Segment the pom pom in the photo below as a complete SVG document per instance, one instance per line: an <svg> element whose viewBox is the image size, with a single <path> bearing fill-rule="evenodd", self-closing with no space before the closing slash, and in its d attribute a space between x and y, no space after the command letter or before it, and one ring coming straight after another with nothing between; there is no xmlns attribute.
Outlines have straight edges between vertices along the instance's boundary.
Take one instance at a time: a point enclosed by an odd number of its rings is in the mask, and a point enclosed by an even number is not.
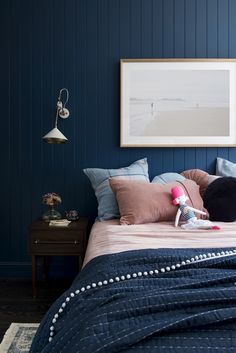
<svg viewBox="0 0 236 353"><path fill-rule="evenodd" d="M216 226L214 226L210 229L215 230L220 230L221 228L220 227L215 225Z"/></svg>

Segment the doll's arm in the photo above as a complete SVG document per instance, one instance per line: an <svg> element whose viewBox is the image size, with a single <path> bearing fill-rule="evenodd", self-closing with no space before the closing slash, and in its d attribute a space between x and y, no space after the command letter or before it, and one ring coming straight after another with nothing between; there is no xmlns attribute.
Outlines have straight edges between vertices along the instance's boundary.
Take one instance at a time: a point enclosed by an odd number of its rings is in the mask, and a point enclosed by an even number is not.
<svg viewBox="0 0 236 353"><path fill-rule="evenodd" d="M187 207L194 212L204 215L207 215L207 213L203 211L201 211L197 209L193 208L189 206Z"/></svg>
<svg viewBox="0 0 236 353"><path fill-rule="evenodd" d="M181 213L181 211L179 208L176 214L175 223L175 227L179 226L178 225Z"/></svg>

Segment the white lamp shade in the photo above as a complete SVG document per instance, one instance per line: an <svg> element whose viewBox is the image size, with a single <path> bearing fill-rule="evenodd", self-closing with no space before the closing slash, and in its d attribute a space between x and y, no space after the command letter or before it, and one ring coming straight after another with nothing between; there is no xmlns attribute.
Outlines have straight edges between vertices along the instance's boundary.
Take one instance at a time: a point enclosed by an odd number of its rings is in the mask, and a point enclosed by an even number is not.
<svg viewBox="0 0 236 353"><path fill-rule="evenodd" d="M60 132L58 128L55 127L48 133L43 137L43 140L48 143L57 144L64 143L69 140Z"/></svg>

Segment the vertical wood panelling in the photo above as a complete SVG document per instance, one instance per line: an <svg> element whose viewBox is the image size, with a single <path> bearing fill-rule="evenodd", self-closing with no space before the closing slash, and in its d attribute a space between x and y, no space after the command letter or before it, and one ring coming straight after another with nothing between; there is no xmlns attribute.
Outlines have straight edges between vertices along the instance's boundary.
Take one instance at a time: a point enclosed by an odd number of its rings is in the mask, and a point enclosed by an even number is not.
<svg viewBox="0 0 236 353"><path fill-rule="evenodd" d="M195 155L196 163L195 161L197 168L205 170L207 169L207 165L206 152L207 149L205 148L196 148L195 151Z"/></svg>
<svg viewBox="0 0 236 353"><path fill-rule="evenodd" d="M233 162L236 163L236 157L235 150L233 149L229 149L228 152L228 159Z"/></svg>
<svg viewBox="0 0 236 353"><path fill-rule="evenodd" d="M75 44L74 42L75 50L75 63L76 67L75 96L76 111L75 116L71 116L72 119L76 120L76 130L74 144L77 158L75 160L75 181L73 186L74 188L75 201L74 208L78 209L78 200L80 200L80 205L81 209L85 209L95 205L95 198L92 194L90 205L88 205L88 199L86 196L89 192L89 184L86 178L78 178L78 171L80 171L86 167L86 156L88 145L88 141L86 136L86 132L89 127L86 110L87 102L87 95L82 93L87 92L87 82L86 78L87 66L86 56L87 44L87 30L86 1L79 1L75 0L76 5L75 12ZM81 180L80 188L77 187L79 180ZM80 99L76 98L80 96Z"/></svg>
<svg viewBox="0 0 236 353"><path fill-rule="evenodd" d="M228 159L229 157L229 149L227 148L218 148L217 155L218 156L222 158Z"/></svg>
<svg viewBox="0 0 236 353"><path fill-rule="evenodd" d="M206 57L207 53L207 39L206 35L207 29L206 23L207 25L207 17L206 19L207 11L206 13L207 5L207 1L205 0L197 0L196 3L196 9L195 7L196 13L195 17L196 29L196 37L195 35L196 43L196 57L200 58L205 57Z"/></svg>
<svg viewBox="0 0 236 353"><path fill-rule="evenodd" d="M207 0L207 10L206 8L207 14L207 57L211 58L215 58L218 57L218 0Z"/></svg>
<svg viewBox="0 0 236 353"><path fill-rule="evenodd" d="M163 19L162 23L163 29L163 57L166 58L172 58L174 55L174 0L164 0L163 3L163 10L162 8L163 14Z"/></svg>
<svg viewBox="0 0 236 353"><path fill-rule="evenodd" d="M185 56L191 58L197 57L196 56L196 13L195 15L196 5L195 0L185 0Z"/></svg>
<svg viewBox="0 0 236 353"><path fill-rule="evenodd" d="M153 40L153 57L161 58L163 55L163 20L164 22L163 13L163 0L153 0L153 12L152 19L153 29L152 27L153 32L152 36Z"/></svg>
<svg viewBox="0 0 236 353"><path fill-rule="evenodd" d="M173 168L171 168L177 172L181 172L185 170L185 149L183 148L177 148L179 149L174 149L173 160Z"/></svg>
<svg viewBox="0 0 236 353"><path fill-rule="evenodd" d="M214 174L216 157L220 156L236 162L235 148L137 148L123 149L119 147L120 112L119 59L124 58L153 58L236 57L236 2L232 0L44 0L40 1L32 0L5 0L2 5L1 36L2 34L1 73L0 92L5 111L2 117L2 126L4 147L1 196L5 201L2 205L3 224L2 245L0 252L0 261L27 261L26 240L27 227L31 219L38 217L45 209L41 204L41 195L48 191L55 191L61 194L63 199L61 210L76 208L84 215L96 216L96 200L89 183L81 169L87 167L115 167L125 166L139 158L148 156L150 177L169 171L181 171L185 169L202 168ZM66 86L70 92L69 108L71 113L69 120L59 122L59 127L69 139L68 145L50 146L42 142L41 137L53 127L55 116L55 106L58 90Z"/></svg>
<svg viewBox="0 0 236 353"><path fill-rule="evenodd" d="M20 12L20 1L15 1L15 7L11 6L12 18L13 22L15 21L13 28L13 38L14 44L11 42L11 57L12 61L11 72L11 83L15 82L11 86L11 118L12 125L10 137L11 143L11 154L10 158L11 166L11 190L10 188L11 206L10 219L15 221L11 222L10 233L9 235L10 239L10 246L15 249L14 253L17 258L21 257L19 251L21 234L18 231L18 227L22 228L21 220L20 218L22 209L20 205L21 201L20 195L21 189L21 184L18 183L20 175L21 161L21 148L20 144L22 131L21 130L21 123L20 119L22 116L22 107L20 99L21 95L20 89L21 83L21 75L22 53L21 44L22 46L21 28L22 24L17 21L19 10ZM6 253L2 255L6 258ZM16 51L15 56L14 51Z"/></svg>
<svg viewBox="0 0 236 353"><path fill-rule="evenodd" d="M7 19L11 16L11 8L9 2L5 2L2 8L6 16L3 16L0 26L1 33L7 34L1 38L2 51L9 54L2 56L1 75L0 93L2 102L4 102L3 113L5 119L1 119L1 131L5 134L6 139L3 143L1 148L3 152L1 155L1 162L3 167L1 169L1 175L4 185L1 189L1 195L4 206L1 210L2 218L2 233L4 237L4 241L2 241L1 254L3 259L6 260L10 246L11 223L9 215L11 212L12 195L11 194L11 184L9 176L11 173L11 156L10 139L12 127L11 124L11 79L12 63L10 43L10 24Z"/></svg>
<svg viewBox="0 0 236 353"><path fill-rule="evenodd" d="M217 148L207 148L206 153L207 170L209 173L214 174L215 172L215 166L217 155Z"/></svg>
<svg viewBox="0 0 236 353"><path fill-rule="evenodd" d="M228 4L228 8L229 16L228 15L229 21L228 23L229 27L229 40L228 38L229 44L229 57L235 58L236 56L236 38L235 34L236 22L236 15L235 17L236 11L236 1L234 0L229 0Z"/></svg>
<svg viewBox="0 0 236 353"><path fill-rule="evenodd" d="M130 46L129 51L130 49L130 57L133 58L137 58L141 57L141 39L140 41L141 36L141 32L142 28L141 23L141 0L131 0L129 1L130 7L130 20L129 18L130 24Z"/></svg>
<svg viewBox="0 0 236 353"><path fill-rule="evenodd" d="M169 148L163 153L163 157L162 164L163 172L169 172L173 170L174 160L174 150L173 148Z"/></svg>
<svg viewBox="0 0 236 353"><path fill-rule="evenodd" d="M49 101L49 104L45 101L43 93L45 91L44 82L44 51L44 39L41 32L41 28L38 24L40 19L45 18L46 23L47 10L44 6L38 7L36 3L32 1L31 26L31 41L30 45L31 55L31 85L32 99L30 116L31 114L31 148L30 146L31 154L31 175L28 181L31 183L31 219L37 218L41 211L41 195L45 192L44 183L44 175L43 171L47 170L43 165L45 156L44 155L43 150L45 146L42 143L41 137L46 133L53 122L53 111ZM46 112L47 119L45 119L44 114L44 108ZM50 150L46 153L50 155Z"/></svg>
<svg viewBox="0 0 236 353"><path fill-rule="evenodd" d="M218 56L221 57L228 57L229 55L229 6L228 1L222 0L218 0L218 51Z"/></svg>
<svg viewBox="0 0 236 353"><path fill-rule="evenodd" d="M98 6L98 67L100 68L98 71L98 121L104 121L109 131L110 129L111 118L108 113L108 104L107 106L108 98L108 92L107 88L108 76L108 57L109 53L108 48L109 31L108 20L109 13L107 4L109 0L101 0L99 2L100 6ZM103 127L99 123L98 128L98 146L103 146L104 136L104 131ZM102 149L98 149L98 164L107 163L103 147Z"/></svg>
<svg viewBox="0 0 236 353"><path fill-rule="evenodd" d="M153 15L152 17L153 10L153 1L151 0L142 0L141 4L142 8L142 57L149 58L153 57Z"/></svg>
<svg viewBox="0 0 236 353"><path fill-rule="evenodd" d="M31 106L32 102L31 79L32 70L31 67L31 28L32 22L31 24L32 5L23 3L23 8L26 16L25 21L22 21L20 31L21 35L20 74L20 84L19 88L20 110L21 114L18 116L20 123L20 135L19 148L21 153L20 160L21 160L18 177L21 182L19 191L20 197L19 212L20 216L20 220L17 226L22 229L27 222L31 215L30 209L28 206L31 202L31 163L32 159L31 150L31 112L32 108ZM18 231L17 233L19 237L17 246L19 253L19 257L22 261L24 259L25 245ZM16 231L13 235L15 242L16 236L15 238Z"/></svg>
<svg viewBox="0 0 236 353"><path fill-rule="evenodd" d="M86 3L86 66L86 116L87 121L86 138L91 142L93 141L93 146L97 146L98 137L98 130L99 126L98 121L98 109L97 111L98 103L98 37L98 6L99 0L87 0ZM97 165L98 152L98 148L87 148L85 157L88 162L93 161Z"/></svg>
<svg viewBox="0 0 236 353"><path fill-rule="evenodd" d="M199 167L196 164L196 149L194 148L187 148L189 149L185 149L185 169L190 169Z"/></svg>
<svg viewBox="0 0 236 353"><path fill-rule="evenodd" d="M183 0L179 0L177 5L176 1L174 4L174 53L174 57L179 58L184 58L185 54L184 50L185 42L185 24L184 17L185 1Z"/></svg>

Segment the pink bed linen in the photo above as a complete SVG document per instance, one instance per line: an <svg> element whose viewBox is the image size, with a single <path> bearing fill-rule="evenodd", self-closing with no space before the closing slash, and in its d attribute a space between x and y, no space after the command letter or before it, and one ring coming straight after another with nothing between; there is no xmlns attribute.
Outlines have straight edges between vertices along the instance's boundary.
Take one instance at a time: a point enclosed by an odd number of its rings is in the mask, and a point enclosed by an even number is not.
<svg viewBox="0 0 236 353"><path fill-rule="evenodd" d="M164 222L135 225L120 225L118 220L109 220L111 221L95 222L92 228L86 253L83 266L96 256L132 250L151 248L198 248L231 247L236 247L236 222L231 223L215 222L213 223L220 226L221 230L184 230L180 227L176 228L173 226L173 222Z"/></svg>

